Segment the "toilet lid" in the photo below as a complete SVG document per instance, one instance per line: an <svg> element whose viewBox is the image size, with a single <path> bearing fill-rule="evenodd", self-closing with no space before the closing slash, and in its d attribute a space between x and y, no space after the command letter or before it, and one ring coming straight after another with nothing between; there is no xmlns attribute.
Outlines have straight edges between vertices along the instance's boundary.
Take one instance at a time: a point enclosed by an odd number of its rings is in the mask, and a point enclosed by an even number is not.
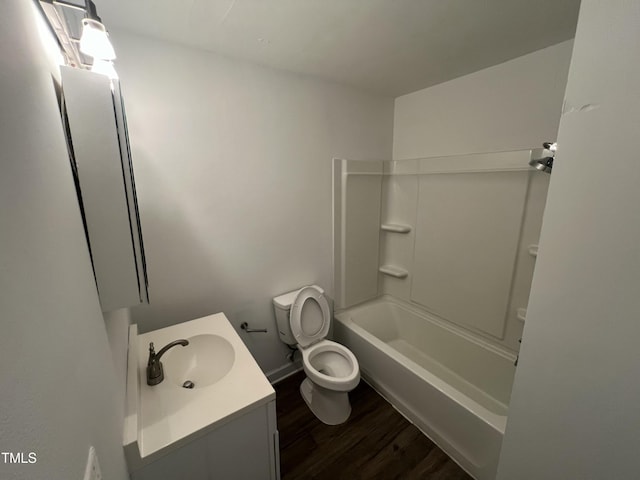
<svg viewBox="0 0 640 480"><path fill-rule="evenodd" d="M291 330L298 344L303 347L307 347L325 338L328 333L330 325L330 311L328 303L321 290L314 286L309 286L301 289L298 293L291 307L290 320Z"/></svg>

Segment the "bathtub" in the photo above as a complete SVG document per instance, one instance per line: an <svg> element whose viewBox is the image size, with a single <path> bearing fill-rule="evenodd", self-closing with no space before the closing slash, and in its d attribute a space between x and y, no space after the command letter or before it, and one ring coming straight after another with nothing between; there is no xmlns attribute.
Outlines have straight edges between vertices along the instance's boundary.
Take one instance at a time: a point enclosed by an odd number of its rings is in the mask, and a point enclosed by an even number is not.
<svg viewBox="0 0 640 480"><path fill-rule="evenodd" d="M335 314L334 337L353 351L359 362L364 379L378 391L395 407L471 475L478 480L492 480L495 476L506 422L509 398L515 370L513 354L452 326L407 303L385 296Z"/></svg>

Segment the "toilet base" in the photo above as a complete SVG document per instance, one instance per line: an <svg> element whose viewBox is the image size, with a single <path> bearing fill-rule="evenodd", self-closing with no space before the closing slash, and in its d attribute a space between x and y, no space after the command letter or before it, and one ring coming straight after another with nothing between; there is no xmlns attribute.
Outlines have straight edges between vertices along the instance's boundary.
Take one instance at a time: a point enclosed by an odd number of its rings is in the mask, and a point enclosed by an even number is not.
<svg viewBox="0 0 640 480"><path fill-rule="evenodd" d="M315 384L307 377L300 385L300 391L302 396L312 413L322 422L328 425L337 425L345 422L349 417L351 412L351 408L348 396L348 392L339 392L326 389Z"/></svg>

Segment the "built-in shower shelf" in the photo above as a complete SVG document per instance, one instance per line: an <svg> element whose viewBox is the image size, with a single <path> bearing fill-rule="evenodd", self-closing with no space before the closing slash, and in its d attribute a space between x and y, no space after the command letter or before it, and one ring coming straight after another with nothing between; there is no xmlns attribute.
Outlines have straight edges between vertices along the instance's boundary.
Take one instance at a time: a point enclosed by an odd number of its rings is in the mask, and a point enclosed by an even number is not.
<svg viewBox="0 0 640 480"><path fill-rule="evenodd" d="M526 320L527 309L525 308L518 308L516 314L517 318L523 322Z"/></svg>
<svg viewBox="0 0 640 480"><path fill-rule="evenodd" d="M407 277L409 272L402 268L396 266L390 265L384 265L379 268L379 272L389 276L402 279Z"/></svg>
<svg viewBox="0 0 640 480"><path fill-rule="evenodd" d="M411 226L403 224L394 224L388 223L390 224L381 224L380 229L387 232L402 233L409 233L411 230Z"/></svg>
<svg viewBox="0 0 640 480"><path fill-rule="evenodd" d="M537 257L538 253L538 246L537 244L533 244L528 246L528 251L531 256L536 257Z"/></svg>

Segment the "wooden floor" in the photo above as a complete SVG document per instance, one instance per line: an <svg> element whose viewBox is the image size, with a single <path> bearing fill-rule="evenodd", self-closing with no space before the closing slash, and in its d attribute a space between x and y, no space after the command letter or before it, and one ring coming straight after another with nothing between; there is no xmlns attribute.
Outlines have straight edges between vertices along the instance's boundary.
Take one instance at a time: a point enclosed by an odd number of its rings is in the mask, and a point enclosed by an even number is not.
<svg viewBox="0 0 640 480"><path fill-rule="evenodd" d="M464 471L363 381L350 395L352 407L351 418L340 426L326 426L311 413L300 394L299 386L304 378L304 372L300 372L275 385L278 427L280 434L281 468L282 480L302 479L307 480L342 480L363 479L390 480L395 479L472 480Z"/></svg>

